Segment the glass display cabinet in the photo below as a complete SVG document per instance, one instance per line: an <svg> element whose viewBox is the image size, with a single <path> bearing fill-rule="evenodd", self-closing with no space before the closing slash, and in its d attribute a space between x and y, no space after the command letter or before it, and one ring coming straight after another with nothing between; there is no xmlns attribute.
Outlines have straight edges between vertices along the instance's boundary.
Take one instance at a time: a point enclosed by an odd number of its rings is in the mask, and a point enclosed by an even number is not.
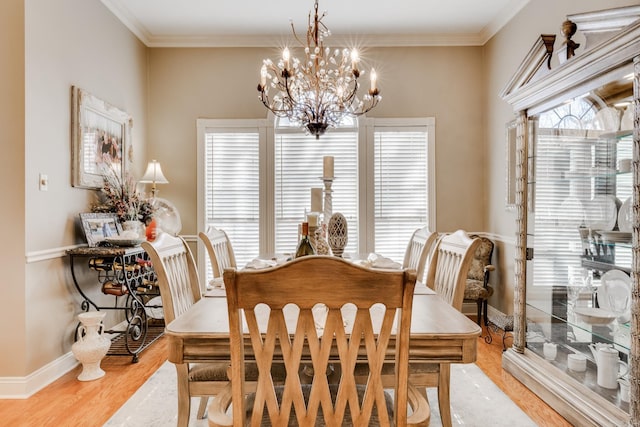
<svg viewBox="0 0 640 427"><path fill-rule="evenodd" d="M566 41L554 43L564 48L557 54L559 65L550 68L554 42L554 35L542 35L502 94L517 112L516 161L516 205L518 228L516 243L514 310L514 345L503 357L503 367L526 385L575 425L640 425L640 403L628 396L639 396L638 331L639 313L632 307L639 307L638 260L639 146L638 113L640 106L640 6L634 6L572 16L562 25ZM581 51L571 39L576 27L585 40Z"/></svg>

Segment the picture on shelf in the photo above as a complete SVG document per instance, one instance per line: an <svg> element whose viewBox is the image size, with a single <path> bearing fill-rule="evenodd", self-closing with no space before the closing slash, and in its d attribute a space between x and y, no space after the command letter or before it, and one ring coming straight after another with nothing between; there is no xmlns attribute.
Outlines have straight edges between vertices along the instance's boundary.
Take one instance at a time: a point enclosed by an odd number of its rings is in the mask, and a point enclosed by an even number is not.
<svg viewBox="0 0 640 427"><path fill-rule="evenodd" d="M83 230L89 247L95 247L106 238L109 237L120 236L122 229L116 213L81 213L80 216Z"/></svg>

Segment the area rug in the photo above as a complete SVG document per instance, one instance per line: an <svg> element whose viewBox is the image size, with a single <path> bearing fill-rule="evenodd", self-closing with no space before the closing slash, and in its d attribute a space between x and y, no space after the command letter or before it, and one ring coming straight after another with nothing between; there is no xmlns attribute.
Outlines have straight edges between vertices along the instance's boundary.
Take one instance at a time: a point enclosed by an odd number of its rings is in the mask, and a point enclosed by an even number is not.
<svg viewBox="0 0 640 427"><path fill-rule="evenodd" d="M454 426L495 427L517 427L537 426L534 422L514 403L474 364L453 364L451 371L451 398L452 422ZM177 405L176 374L174 366L167 361L136 392L105 425L111 427L175 427L177 420ZM430 426L442 426L437 403L437 389L427 389L432 411ZM191 408L190 427L208 427L207 420L196 420L199 398L193 398Z"/></svg>

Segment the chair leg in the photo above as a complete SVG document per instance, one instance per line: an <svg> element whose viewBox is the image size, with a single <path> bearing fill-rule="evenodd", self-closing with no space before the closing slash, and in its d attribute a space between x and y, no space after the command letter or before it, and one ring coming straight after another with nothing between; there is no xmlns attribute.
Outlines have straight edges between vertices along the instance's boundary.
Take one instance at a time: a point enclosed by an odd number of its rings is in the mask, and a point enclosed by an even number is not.
<svg viewBox="0 0 640 427"><path fill-rule="evenodd" d="M177 376L178 411L177 427L188 427L190 411L190 400L188 378L189 371L188 364L184 363L182 364L176 364Z"/></svg>
<svg viewBox="0 0 640 427"><path fill-rule="evenodd" d="M482 322L481 324L482 318L482 300L477 300L477 324L482 327Z"/></svg>
<svg viewBox="0 0 640 427"><path fill-rule="evenodd" d="M204 419L206 416L207 405L208 401L208 397L206 396L202 396L200 402L197 414L197 419Z"/></svg>
<svg viewBox="0 0 640 427"><path fill-rule="evenodd" d="M451 427L452 425L450 405L450 363L441 363L440 366L438 382L438 403L443 427Z"/></svg>
<svg viewBox="0 0 640 427"><path fill-rule="evenodd" d="M488 300L484 299L482 303L483 311L483 319L485 327L488 325Z"/></svg>
<svg viewBox="0 0 640 427"><path fill-rule="evenodd" d="M416 388L420 394L421 395L424 397L427 402L429 402L428 396L427 395L427 391L426 387L419 386L421 387L416 387ZM430 418L430 416L424 423L418 424L415 426L420 427L427 427L429 426Z"/></svg>

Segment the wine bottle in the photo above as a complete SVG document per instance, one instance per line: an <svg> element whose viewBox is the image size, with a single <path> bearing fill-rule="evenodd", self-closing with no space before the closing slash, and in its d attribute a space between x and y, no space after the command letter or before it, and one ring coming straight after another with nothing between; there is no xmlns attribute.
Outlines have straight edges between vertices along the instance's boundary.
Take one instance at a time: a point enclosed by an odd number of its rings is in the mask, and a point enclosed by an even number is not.
<svg viewBox="0 0 640 427"><path fill-rule="evenodd" d="M312 244L309 238L308 233L308 222L302 222L301 238L296 249L295 258L297 258L308 255L315 255L316 253L315 249Z"/></svg>

